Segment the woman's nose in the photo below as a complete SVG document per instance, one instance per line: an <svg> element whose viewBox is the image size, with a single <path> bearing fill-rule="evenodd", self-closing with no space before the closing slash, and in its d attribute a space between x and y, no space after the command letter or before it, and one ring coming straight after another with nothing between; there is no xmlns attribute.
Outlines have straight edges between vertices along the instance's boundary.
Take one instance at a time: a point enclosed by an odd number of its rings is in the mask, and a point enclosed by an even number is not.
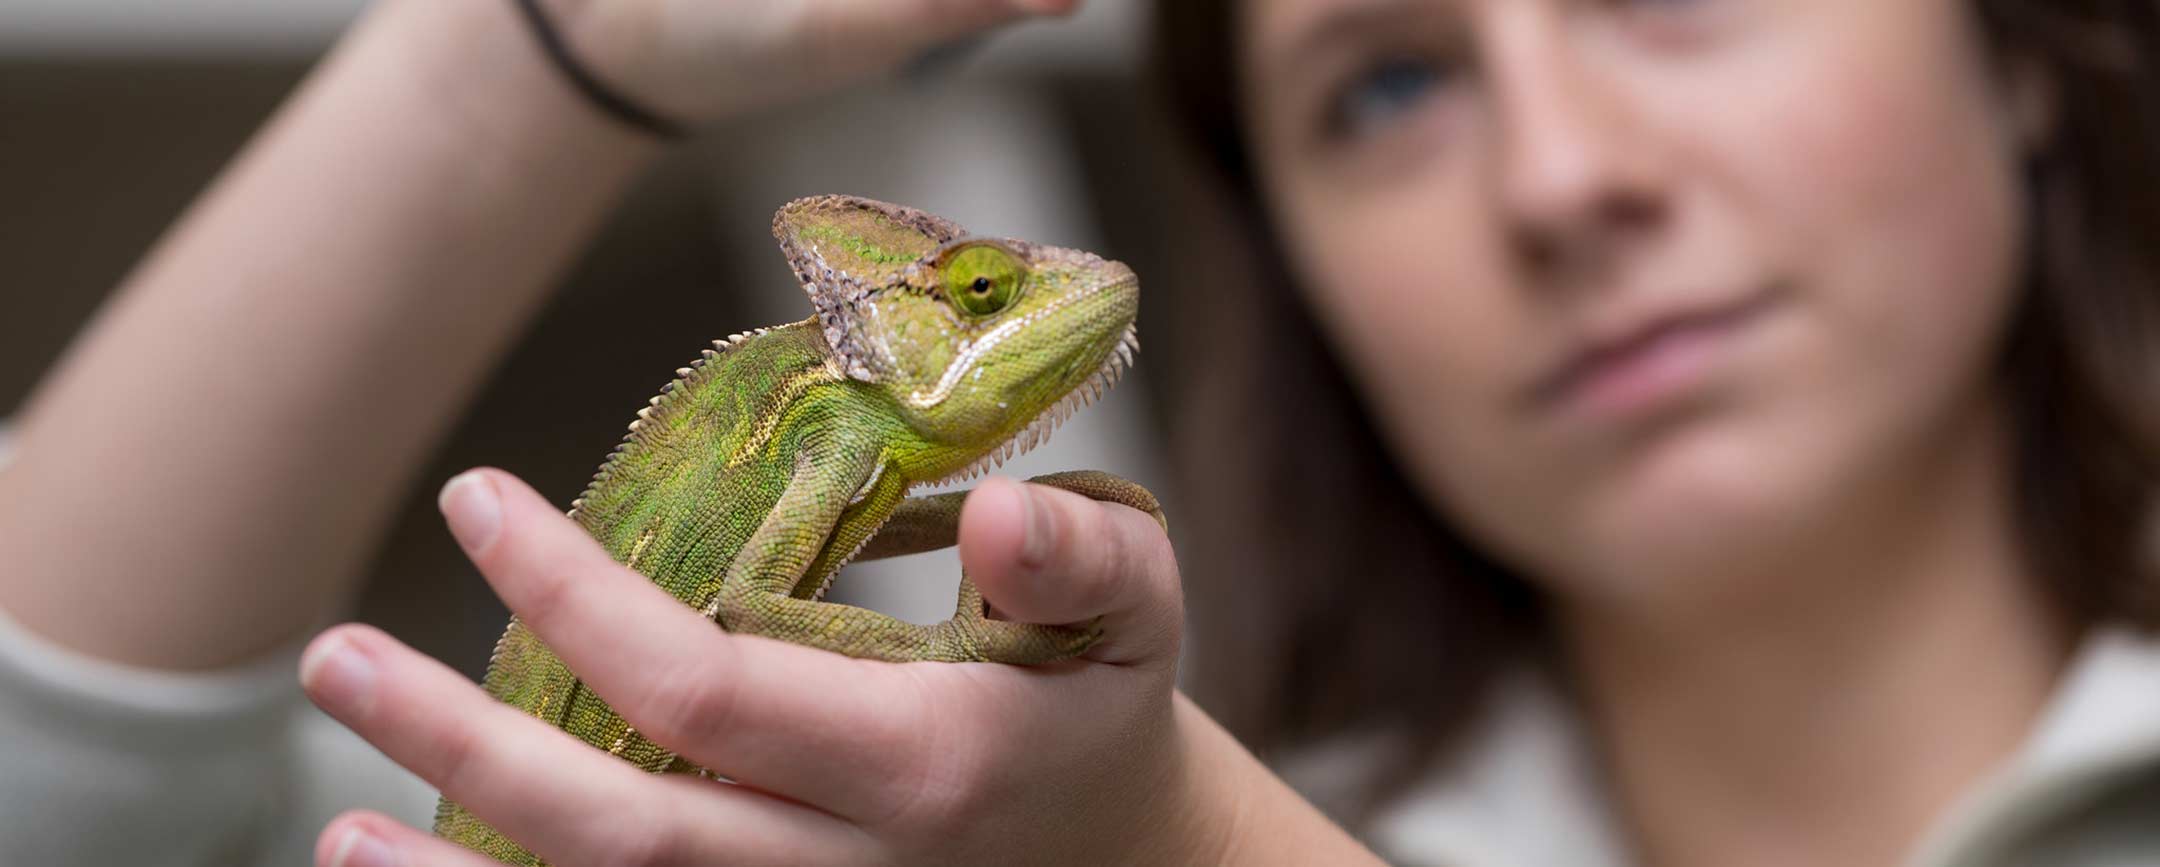
<svg viewBox="0 0 2160 867"><path fill-rule="evenodd" d="M1662 220L1665 195L1650 159L1655 147L1633 111L1624 81L1600 71L1570 37L1563 4L1515 3L1496 15L1486 50L1486 65L1497 132L1496 203L1520 263L1543 274L1579 275L1602 271L1646 230Z"/></svg>

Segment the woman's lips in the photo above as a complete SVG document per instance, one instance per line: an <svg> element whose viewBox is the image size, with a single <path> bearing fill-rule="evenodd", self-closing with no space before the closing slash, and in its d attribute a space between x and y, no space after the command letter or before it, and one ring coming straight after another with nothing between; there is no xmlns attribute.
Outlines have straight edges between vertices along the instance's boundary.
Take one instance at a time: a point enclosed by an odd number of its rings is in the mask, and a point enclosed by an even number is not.
<svg viewBox="0 0 2160 867"><path fill-rule="evenodd" d="M1649 317L1640 325L1623 330L1618 338L1599 343L1573 355L1532 389L1531 400L1535 408L1598 419L1625 419L1668 403L1697 388L1712 374L1733 338L1773 302L1779 293L1766 290L1725 305Z"/></svg>

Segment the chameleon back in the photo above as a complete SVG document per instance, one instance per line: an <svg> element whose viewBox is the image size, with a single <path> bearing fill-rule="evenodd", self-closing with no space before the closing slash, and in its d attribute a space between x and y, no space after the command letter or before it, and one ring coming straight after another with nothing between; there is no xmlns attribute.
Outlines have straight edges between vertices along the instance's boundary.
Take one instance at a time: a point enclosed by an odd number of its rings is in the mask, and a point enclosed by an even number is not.
<svg viewBox="0 0 2160 867"><path fill-rule="evenodd" d="M691 607L708 608L722 576L787 484L803 425L784 423L808 413L831 412L835 403L868 399L831 365L822 335L812 322L800 322L721 340L661 389L569 512L617 561L645 575ZM674 755L638 735L580 681L533 633L513 617L493 652L482 686L492 696L650 771L678 770ZM434 833L512 864L540 865L530 853L446 798L438 806Z"/></svg>

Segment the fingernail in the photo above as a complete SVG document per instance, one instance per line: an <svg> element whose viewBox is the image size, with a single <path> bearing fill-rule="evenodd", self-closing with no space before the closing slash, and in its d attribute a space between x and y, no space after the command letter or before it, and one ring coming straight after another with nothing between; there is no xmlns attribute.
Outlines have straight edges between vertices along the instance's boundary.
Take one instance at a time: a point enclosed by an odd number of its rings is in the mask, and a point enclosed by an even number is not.
<svg viewBox="0 0 2160 867"><path fill-rule="evenodd" d="M371 691L375 675L374 665L342 636L334 635L316 641L306 652L301 662L300 677L302 685L318 702L340 709L353 709L359 707Z"/></svg>
<svg viewBox="0 0 2160 867"><path fill-rule="evenodd" d="M349 828L334 850L329 862L329 867L398 867L399 861L394 850L382 841L357 828Z"/></svg>
<svg viewBox="0 0 2160 867"><path fill-rule="evenodd" d="M444 515L452 534L467 552L475 552L485 548L498 534L501 523L501 510L499 497L492 483L477 471L468 471L458 475L445 484L438 497L438 506Z"/></svg>
<svg viewBox="0 0 2160 867"><path fill-rule="evenodd" d="M1019 556L1020 565L1031 570L1038 569L1046 564L1055 546L1053 519L1048 509L1038 502L1028 485L1021 483L1011 483L1022 508L1024 533Z"/></svg>

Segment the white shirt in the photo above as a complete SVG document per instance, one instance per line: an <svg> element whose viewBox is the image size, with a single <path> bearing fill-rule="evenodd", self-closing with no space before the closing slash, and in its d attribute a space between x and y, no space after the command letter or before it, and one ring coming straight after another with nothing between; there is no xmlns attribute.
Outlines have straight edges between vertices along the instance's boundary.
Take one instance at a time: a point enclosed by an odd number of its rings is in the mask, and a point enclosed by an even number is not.
<svg viewBox="0 0 2160 867"><path fill-rule="evenodd" d="M305 701L297 685L298 648L245 668L210 674L166 673L111 664L68 651L33 635L0 613L0 864L51 867L130 865L294 865L310 863L314 836L341 810L368 806L424 828L432 821L435 792Z"/></svg>
<svg viewBox="0 0 2160 867"><path fill-rule="evenodd" d="M2099 867L2103 865L2160 865L2160 640L2104 628L2085 640L2039 722L2022 747L1936 821L1902 863L1914 867ZM1590 757L1573 712L1541 678L1525 673L1504 682L1489 711L1458 754L1377 817L1367 839L1393 863L1421 865L1620 867L1630 862L1607 804L1601 803Z"/></svg>

